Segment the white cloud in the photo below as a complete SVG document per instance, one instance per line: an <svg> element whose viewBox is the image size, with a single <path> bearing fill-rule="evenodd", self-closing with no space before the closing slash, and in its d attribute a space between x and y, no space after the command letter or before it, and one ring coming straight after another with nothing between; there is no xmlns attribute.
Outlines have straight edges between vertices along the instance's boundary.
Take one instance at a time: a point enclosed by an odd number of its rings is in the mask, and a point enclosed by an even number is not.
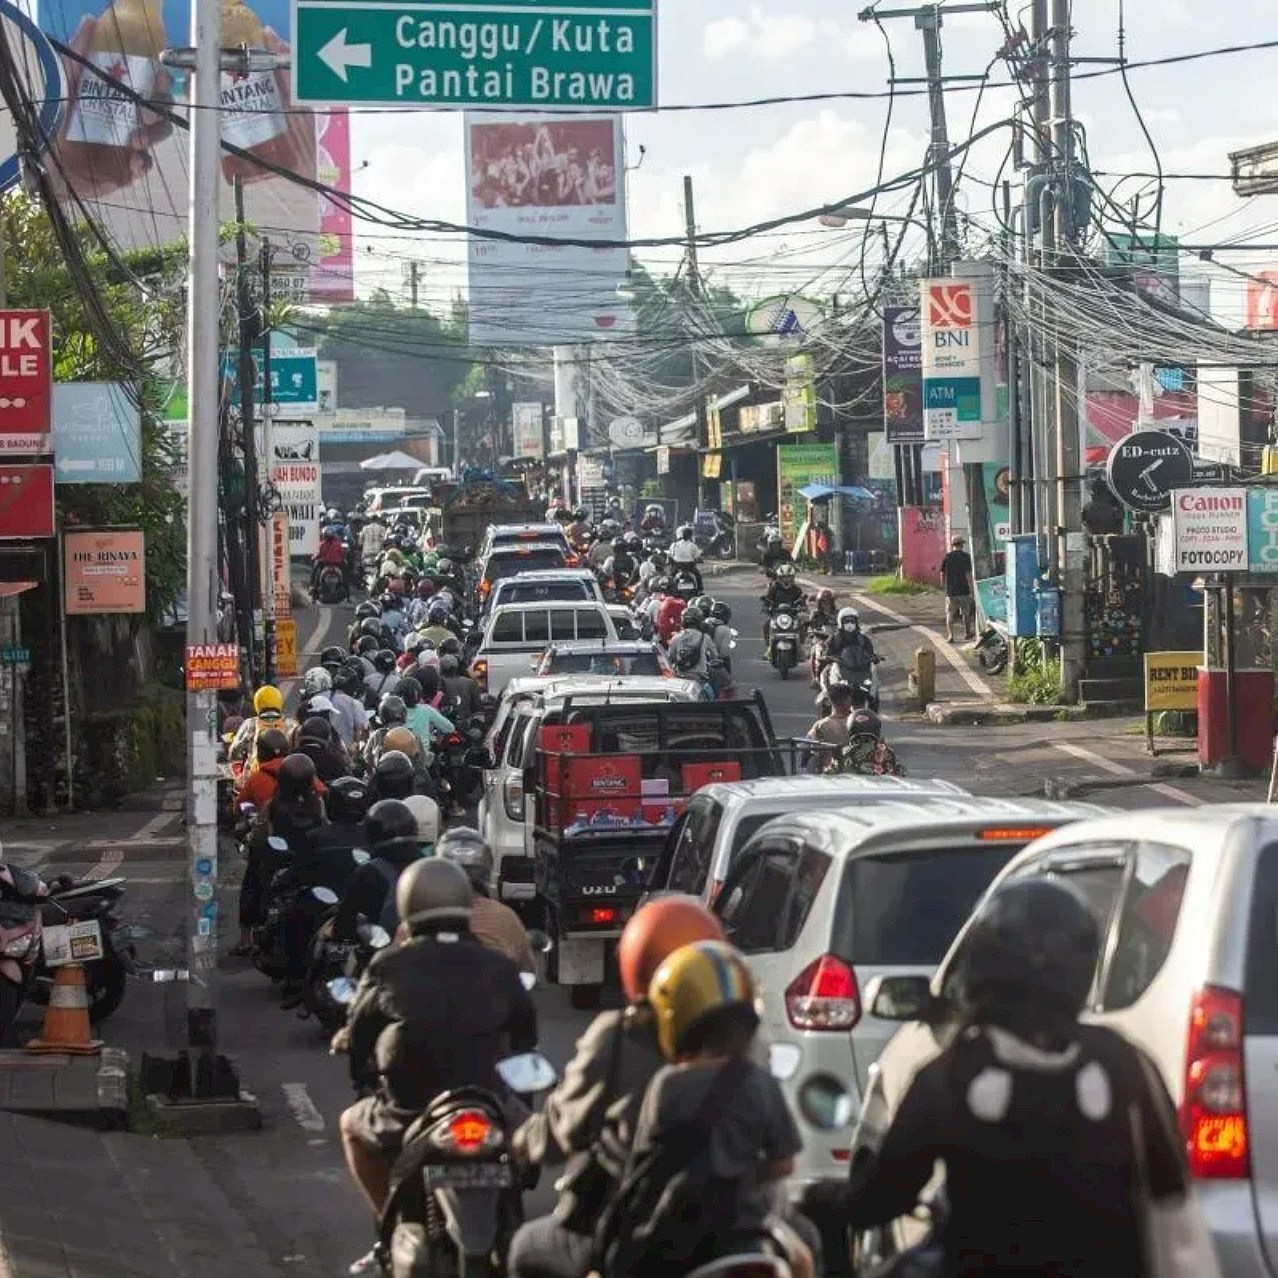
<svg viewBox="0 0 1278 1278"><path fill-rule="evenodd" d="M729 17L708 22L704 30L703 45L707 61L716 62L739 56L779 60L790 56L817 40L819 27L815 20L803 14L769 14L757 5L752 5L747 15Z"/></svg>

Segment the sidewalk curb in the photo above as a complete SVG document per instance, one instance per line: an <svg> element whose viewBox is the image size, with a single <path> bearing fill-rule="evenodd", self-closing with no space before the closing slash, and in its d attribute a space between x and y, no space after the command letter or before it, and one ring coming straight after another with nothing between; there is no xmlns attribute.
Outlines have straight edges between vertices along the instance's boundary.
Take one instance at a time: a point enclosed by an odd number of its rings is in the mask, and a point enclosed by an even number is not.
<svg viewBox="0 0 1278 1278"><path fill-rule="evenodd" d="M1131 712L1126 709L1111 711L1105 707L1082 705L1071 706L1033 705L977 701L937 702L927 706L926 719L935 726L953 727L1013 725L1032 723L1070 723L1130 717Z"/></svg>

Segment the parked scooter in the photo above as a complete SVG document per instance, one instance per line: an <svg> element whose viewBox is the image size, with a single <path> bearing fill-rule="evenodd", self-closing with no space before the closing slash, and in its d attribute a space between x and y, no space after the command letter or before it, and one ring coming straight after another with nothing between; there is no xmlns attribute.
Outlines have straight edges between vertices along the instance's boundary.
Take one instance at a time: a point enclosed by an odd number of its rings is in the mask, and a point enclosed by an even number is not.
<svg viewBox="0 0 1278 1278"><path fill-rule="evenodd" d="M982 668L992 674L1000 674L1006 669L1010 656L1010 645L1008 639L998 628L991 624L987 624L974 646L974 651Z"/></svg>
<svg viewBox="0 0 1278 1278"><path fill-rule="evenodd" d="M48 887L35 871L0 862L0 1044L6 1041L23 1003L31 988L41 952L42 920L41 905L48 895Z"/></svg>

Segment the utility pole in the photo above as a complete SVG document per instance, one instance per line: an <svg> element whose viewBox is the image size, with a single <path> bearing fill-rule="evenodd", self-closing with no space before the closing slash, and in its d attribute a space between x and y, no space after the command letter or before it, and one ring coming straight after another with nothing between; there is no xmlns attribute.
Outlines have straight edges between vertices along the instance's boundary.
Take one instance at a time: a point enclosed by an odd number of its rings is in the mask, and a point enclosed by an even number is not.
<svg viewBox="0 0 1278 1278"><path fill-rule="evenodd" d="M412 260L408 265L411 309L415 312L418 308L419 288L419 277L420 265L416 260Z"/></svg>
<svg viewBox="0 0 1278 1278"><path fill-rule="evenodd" d="M1072 345L1062 338L1056 346L1054 399L1057 529L1057 561L1061 570L1061 697L1068 704L1077 703L1085 649L1084 589L1085 579L1081 516L1081 464L1078 365ZM1071 95L1071 51L1070 0L1051 0L1051 125L1056 179L1052 235L1054 258L1048 265L1059 276L1072 274L1073 267L1063 260L1072 254L1077 229L1074 224L1074 136Z"/></svg>
<svg viewBox="0 0 1278 1278"><path fill-rule="evenodd" d="M187 624L187 645L208 645L216 642L219 384L219 242L221 0L194 0L191 17L195 75L191 94L188 311L189 458ZM187 697L188 834L190 889L188 900L187 1062L190 1094L196 1098L215 1095L218 1073L214 988L217 965L218 919L206 912L206 902L215 900L218 867L215 693L211 691L189 691Z"/></svg>
<svg viewBox="0 0 1278 1278"><path fill-rule="evenodd" d="M239 345L237 376L239 389L244 463L244 520L246 583L245 597L237 600L241 641L246 643L246 662L250 686L256 686L259 666L256 648L257 619L261 608L261 581L260 522L258 516L258 496L259 488L254 396L256 380L253 353L258 329L248 276L248 262L243 183L238 174L234 180L236 231L236 279ZM227 539L229 552L231 539L228 520Z"/></svg>
<svg viewBox="0 0 1278 1278"><path fill-rule="evenodd" d="M262 317L261 332L263 383L262 402L262 450L267 477L271 478L273 466L272 434L274 408L271 377L272 331L269 312L272 302L271 282L272 258L270 239L263 239L259 257L262 280ZM274 560L274 510L270 511L271 551L264 556L263 623L264 647L264 678L266 682L274 682L276 671L275 565ZM285 571L289 570L290 560L286 560Z"/></svg>
<svg viewBox="0 0 1278 1278"><path fill-rule="evenodd" d="M698 260L694 189L692 175L685 175L683 180L687 261L690 291L694 298L700 298L703 292ZM699 349L694 340L691 347L698 449L707 448L709 441L709 428L706 398L703 392ZM700 508L717 507L711 483L702 476L703 457L708 455L699 452L697 464L697 488Z"/></svg>

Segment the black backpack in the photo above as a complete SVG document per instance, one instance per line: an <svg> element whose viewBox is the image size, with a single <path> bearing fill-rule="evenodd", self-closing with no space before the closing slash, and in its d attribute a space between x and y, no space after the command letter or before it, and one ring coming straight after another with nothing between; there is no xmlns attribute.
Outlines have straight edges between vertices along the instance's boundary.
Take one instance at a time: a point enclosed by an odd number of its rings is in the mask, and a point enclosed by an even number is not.
<svg viewBox="0 0 1278 1278"><path fill-rule="evenodd" d="M710 1134L751 1066L744 1059L734 1058L724 1065L707 1090L706 1097L698 1112L687 1122L667 1132L643 1154L631 1160L623 1180L595 1229L595 1269L606 1274L623 1274L630 1278L665 1278L695 1269L720 1255L737 1227L742 1192L753 1185L753 1179L726 1178L712 1174Z"/></svg>

